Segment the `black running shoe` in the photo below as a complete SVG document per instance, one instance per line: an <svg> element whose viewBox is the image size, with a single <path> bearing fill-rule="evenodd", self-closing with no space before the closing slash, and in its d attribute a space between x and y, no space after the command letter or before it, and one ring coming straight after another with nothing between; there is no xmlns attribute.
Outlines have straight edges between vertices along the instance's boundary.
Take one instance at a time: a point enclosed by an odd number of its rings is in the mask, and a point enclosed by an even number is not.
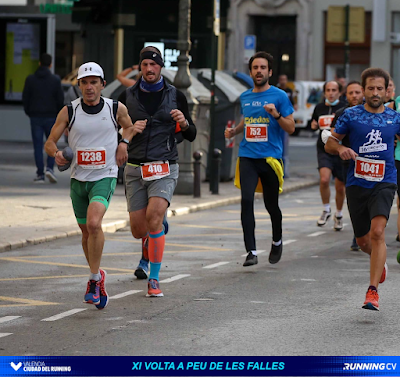
<svg viewBox="0 0 400 377"><path fill-rule="evenodd" d="M360 248L356 241L356 240L354 236L351 246L351 250L354 251L360 251Z"/></svg>
<svg viewBox="0 0 400 377"><path fill-rule="evenodd" d="M282 243L278 246L274 246L276 245L272 244L270 253L269 257L269 261L271 264L275 264L279 262L281 258L283 249L283 245Z"/></svg>
<svg viewBox="0 0 400 377"><path fill-rule="evenodd" d="M251 252L249 252L243 265L244 266L251 266L257 264L258 264L258 259L257 255L255 255Z"/></svg>

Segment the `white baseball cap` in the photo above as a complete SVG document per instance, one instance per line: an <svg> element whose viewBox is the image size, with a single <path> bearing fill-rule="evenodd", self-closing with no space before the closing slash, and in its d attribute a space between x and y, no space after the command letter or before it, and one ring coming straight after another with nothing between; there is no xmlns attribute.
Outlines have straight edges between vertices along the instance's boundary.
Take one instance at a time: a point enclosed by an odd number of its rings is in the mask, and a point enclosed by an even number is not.
<svg viewBox="0 0 400 377"><path fill-rule="evenodd" d="M78 80L84 77L92 76L96 76L101 77L104 81L104 74L103 70L101 66L94 62L89 62L82 64L79 68L77 78Z"/></svg>

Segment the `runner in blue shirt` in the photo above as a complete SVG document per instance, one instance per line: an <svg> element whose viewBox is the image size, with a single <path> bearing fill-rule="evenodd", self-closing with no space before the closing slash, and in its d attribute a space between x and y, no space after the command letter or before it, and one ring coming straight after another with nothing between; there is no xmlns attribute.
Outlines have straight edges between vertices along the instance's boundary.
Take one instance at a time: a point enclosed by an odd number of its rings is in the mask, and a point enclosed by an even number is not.
<svg viewBox="0 0 400 377"><path fill-rule="evenodd" d="M370 282L363 308L373 310L379 310L378 284L384 282L387 276L386 247L384 234L396 190L397 176L393 155L395 135L400 133L400 114L384 106L385 92L389 83L389 74L384 70L377 68L369 68L362 73L362 85L366 103L348 109L338 118L335 129L328 141L325 148L328 153L337 154L344 160L350 160L346 186L346 192L351 220L358 244L364 252L370 255ZM338 143L349 134L350 148Z"/></svg>
<svg viewBox="0 0 400 377"><path fill-rule="evenodd" d="M273 238L269 259L269 263L278 263L282 254L282 216L278 202L278 195L282 188L283 178L283 171L282 156L284 132L293 133L295 129L295 125L293 117L293 107L285 92L269 84L269 79L272 75L272 68L273 57L265 52L257 52L249 61L250 75L254 82L254 88L243 93L240 98L241 102L242 120L236 128L225 130L225 137L230 138L244 131L244 138L240 144L237 175L235 184L241 188L242 199L241 204L241 218L246 250L248 254L243 265L250 266L258 263L255 238L254 195L257 186L260 180L261 182L265 206L271 217Z"/></svg>

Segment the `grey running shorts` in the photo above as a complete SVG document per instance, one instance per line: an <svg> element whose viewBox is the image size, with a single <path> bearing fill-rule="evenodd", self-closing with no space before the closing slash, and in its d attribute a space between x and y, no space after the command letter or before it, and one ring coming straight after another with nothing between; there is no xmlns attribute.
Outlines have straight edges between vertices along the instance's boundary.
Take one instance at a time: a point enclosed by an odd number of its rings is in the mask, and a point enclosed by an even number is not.
<svg viewBox="0 0 400 377"><path fill-rule="evenodd" d="M179 164L170 164L170 175L153 181L144 181L141 176L140 167L127 164L124 171L125 185L125 190L127 201L128 212L132 212L140 210L147 207L149 198L152 197L160 197L166 199L170 205L172 198L179 176Z"/></svg>

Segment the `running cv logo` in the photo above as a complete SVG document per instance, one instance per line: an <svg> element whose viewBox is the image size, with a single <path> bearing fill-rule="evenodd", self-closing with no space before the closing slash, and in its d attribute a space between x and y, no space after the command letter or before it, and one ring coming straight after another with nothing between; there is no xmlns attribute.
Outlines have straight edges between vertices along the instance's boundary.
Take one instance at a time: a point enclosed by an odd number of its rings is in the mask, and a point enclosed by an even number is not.
<svg viewBox="0 0 400 377"><path fill-rule="evenodd" d="M382 151L387 150L387 144L382 142L381 132L378 130L373 130L367 134L365 138L369 138L368 142L364 143L363 145L359 147L359 153L366 153Z"/></svg>

